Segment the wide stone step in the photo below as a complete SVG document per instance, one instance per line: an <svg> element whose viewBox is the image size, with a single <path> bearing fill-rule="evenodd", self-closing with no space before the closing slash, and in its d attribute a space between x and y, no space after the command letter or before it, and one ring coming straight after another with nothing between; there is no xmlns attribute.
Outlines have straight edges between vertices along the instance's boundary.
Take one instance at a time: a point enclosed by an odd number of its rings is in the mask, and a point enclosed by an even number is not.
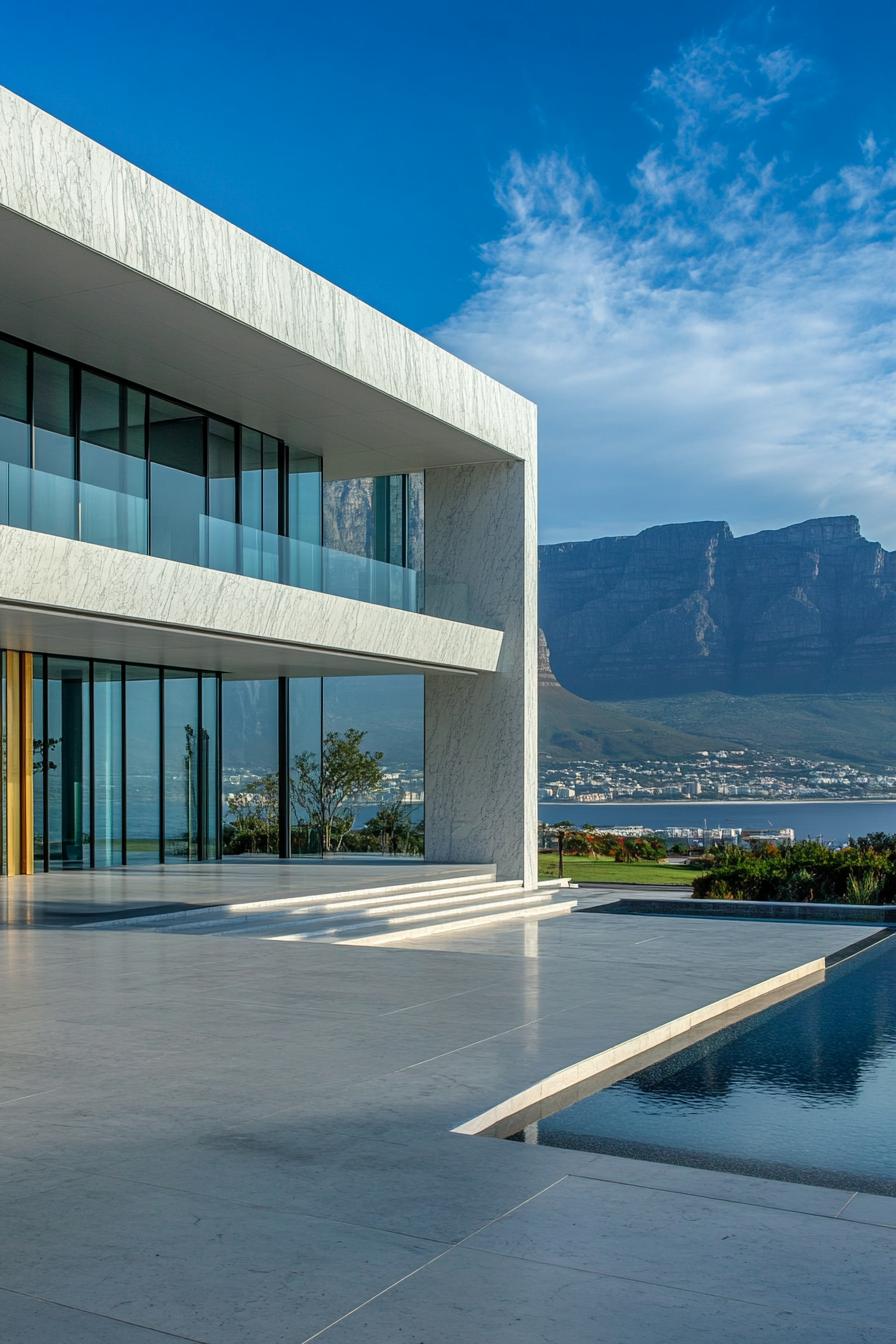
<svg viewBox="0 0 896 1344"><path fill-rule="evenodd" d="M295 894L254 900L159 911L152 914L129 917L125 916L83 924L82 928L102 928L106 929L146 927L158 931L179 926L199 927L204 924L224 923L231 919L242 920L261 912L308 908L327 902L336 904L362 902L392 896L399 896L438 891L463 891L495 882L494 870L467 873L456 876L351 888L324 893L311 893L303 896Z"/></svg>
<svg viewBox="0 0 896 1344"><path fill-rule="evenodd" d="M454 913L419 926L394 927L388 924L380 928L369 928L364 932L345 937L339 937L333 940L356 946L365 945L370 946L383 945L442 934L465 931L499 923L535 921L567 914L576 907L576 901L565 899L550 901L546 899L546 894L542 891L537 902L506 909L495 909L474 914Z"/></svg>
<svg viewBox="0 0 896 1344"><path fill-rule="evenodd" d="M575 905L576 901L552 902L542 890L523 891L520 887L515 895L485 892L462 901L446 901L423 910L401 911L389 915L381 910L371 911L369 917L354 915L329 920L299 921L290 933L264 935L279 941L301 941L335 939L341 941L358 941L363 937L406 931L409 936L418 936L431 930L499 917L524 917L536 910L564 913Z"/></svg>
<svg viewBox="0 0 896 1344"><path fill-rule="evenodd" d="M223 936L243 936L247 933L262 936L268 929L286 931L300 923L303 928L324 921L351 921L370 914L379 916L440 909L453 904L464 904L483 898L494 898L522 892L522 882L517 880L500 883L494 882L430 892L411 891L372 898L368 897L332 900L328 897L320 897L313 903L295 904L287 909L239 916L233 915L221 920L209 919L173 931L188 933L219 933Z"/></svg>

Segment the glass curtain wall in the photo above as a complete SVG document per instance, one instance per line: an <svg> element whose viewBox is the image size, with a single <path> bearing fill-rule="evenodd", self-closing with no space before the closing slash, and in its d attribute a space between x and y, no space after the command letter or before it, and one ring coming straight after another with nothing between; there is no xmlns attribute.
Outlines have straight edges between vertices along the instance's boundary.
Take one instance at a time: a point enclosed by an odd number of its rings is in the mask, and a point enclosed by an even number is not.
<svg viewBox="0 0 896 1344"><path fill-rule="evenodd" d="M48 657L46 661L45 704L45 818L49 868L79 868L90 866L91 824L90 757L92 729L91 721L90 666L88 660Z"/></svg>
<svg viewBox="0 0 896 1344"><path fill-rule="evenodd" d="M323 684L321 678L289 678L287 700L288 721L286 734L290 843L292 855L320 855L323 843L320 820L320 778L322 747Z"/></svg>
<svg viewBox="0 0 896 1344"><path fill-rule="evenodd" d="M128 665L125 670L124 718L125 724L125 758L126 860L128 864L158 863L160 859L160 794L161 748L160 737L161 693L160 672L158 668Z"/></svg>
<svg viewBox="0 0 896 1344"><path fill-rule="evenodd" d="M81 539L99 544L142 553L147 549L146 396L113 380L84 370L81 376L80 392L79 471L80 481L89 488L81 491Z"/></svg>
<svg viewBox="0 0 896 1344"><path fill-rule="evenodd" d="M94 863L96 867L119 866L123 860L123 797L122 666L117 663L95 662L93 668L94 823L93 827Z"/></svg>
<svg viewBox="0 0 896 1344"><path fill-rule="evenodd" d="M380 677L296 678L265 681L224 681L222 691L224 853L319 857L321 853L423 855L423 677ZM366 782L342 787L345 777Z"/></svg>
<svg viewBox="0 0 896 1344"><path fill-rule="evenodd" d="M320 587L321 458L266 435L11 340L0 338L0 522L99 544L283 582ZM288 548L282 537L304 544Z"/></svg>
<svg viewBox="0 0 896 1344"><path fill-rule="evenodd" d="M220 858L220 678L215 674L35 654L33 662L34 746L34 853L36 870L96 867Z"/></svg>
<svg viewBox="0 0 896 1344"><path fill-rule="evenodd" d="M223 852L229 855L249 854L278 856L281 852L280 813L280 682L276 679L261 680L225 680L222 684L222 796Z"/></svg>
<svg viewBox="0 0 896 1344"><path fill-rule="evenodd" d="M199 718L200 677L193 673L165 670L163 683L164 823L164 859L168 862L195 861L199 856L200 817L199 810L200 725Z"/></svg>

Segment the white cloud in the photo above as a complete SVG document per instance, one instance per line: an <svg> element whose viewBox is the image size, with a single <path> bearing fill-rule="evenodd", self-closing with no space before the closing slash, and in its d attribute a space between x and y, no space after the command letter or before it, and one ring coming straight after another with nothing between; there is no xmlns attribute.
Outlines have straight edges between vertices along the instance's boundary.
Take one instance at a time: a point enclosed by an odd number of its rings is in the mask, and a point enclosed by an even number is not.
<svg viewBox="0 0 896 1344"><path fill-rule="evenodd" d="M508 220L504 234L484 249L484 273L475 295L435 333L441 342L540 403L543 538L548 540L626 532L659 522L724 517L739 531L784 524L817 514L857 512L866 534L896 546L896 165L869 130L851 162L823 180L794 175L785 141L769 149L778 110L787 104L792 114L811 64L788 49L764 52L732 44L723 33L683 51L676 65L648 80L657 140L631 171L631 198L620 205L606 202L589 171L554 153L529 164L512 154L496 190Z"/></svg>

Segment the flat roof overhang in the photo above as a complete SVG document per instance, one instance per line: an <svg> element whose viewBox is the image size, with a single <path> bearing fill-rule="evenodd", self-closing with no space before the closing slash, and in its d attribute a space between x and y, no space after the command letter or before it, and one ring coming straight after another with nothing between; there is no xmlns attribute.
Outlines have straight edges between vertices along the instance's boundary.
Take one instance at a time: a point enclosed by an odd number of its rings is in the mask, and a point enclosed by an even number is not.
<svg viewBox="0 0 896 1344"><path fill-rule="evenodd" d="M273 435L323 456L328 477L340 478L525 458L535 449L535 407L523 398L19 98L0 87L0 330Z"/></svg>
<svg viewBox="0 0 896 1344"><path fill-rule="evenodd" d="M231 678L441 673L474 675L496 671L504 636L496 630L386 607L8 527L0 525L0 648L222 672Z"/></svg>

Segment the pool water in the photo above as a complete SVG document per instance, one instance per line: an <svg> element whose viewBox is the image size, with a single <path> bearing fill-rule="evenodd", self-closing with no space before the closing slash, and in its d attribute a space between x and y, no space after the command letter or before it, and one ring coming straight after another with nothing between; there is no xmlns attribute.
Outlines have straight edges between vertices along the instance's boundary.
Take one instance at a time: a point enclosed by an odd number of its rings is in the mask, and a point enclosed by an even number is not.
<svg viewBox="0 0 896 1344"><path fill-rule="evenodd" d="M720 1169L896 1195L896 938L890 938L831 970L824 982L675 1054L528 1127L518 1138L550 1145Z"/></svg>

